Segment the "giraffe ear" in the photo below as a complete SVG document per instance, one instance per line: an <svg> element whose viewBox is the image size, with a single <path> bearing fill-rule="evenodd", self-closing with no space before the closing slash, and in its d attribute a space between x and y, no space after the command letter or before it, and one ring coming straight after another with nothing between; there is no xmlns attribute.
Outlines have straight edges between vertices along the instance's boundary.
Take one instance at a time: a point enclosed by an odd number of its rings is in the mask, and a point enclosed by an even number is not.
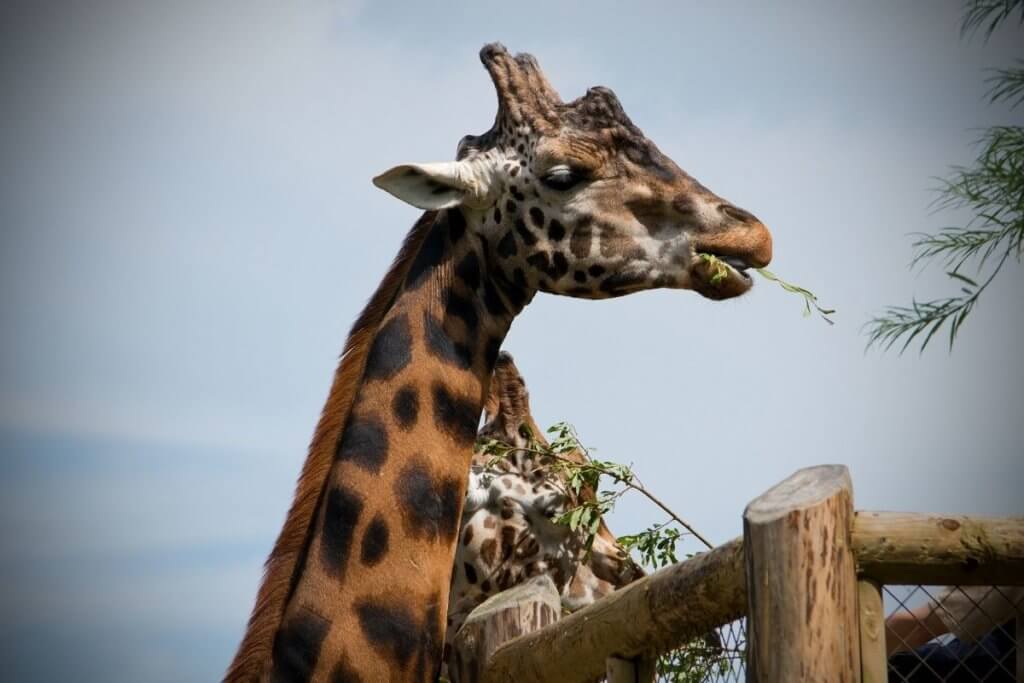
<svg viewBox="0 0 1024 683"><path fill-rule="evenodd" d="M423 164L405 164L397 166L374 178L372 183L396 197L420 209L435 210L450 208L469 202L477 203L488 194L487 174L482 174L478 168L466 161Z"/></svg>

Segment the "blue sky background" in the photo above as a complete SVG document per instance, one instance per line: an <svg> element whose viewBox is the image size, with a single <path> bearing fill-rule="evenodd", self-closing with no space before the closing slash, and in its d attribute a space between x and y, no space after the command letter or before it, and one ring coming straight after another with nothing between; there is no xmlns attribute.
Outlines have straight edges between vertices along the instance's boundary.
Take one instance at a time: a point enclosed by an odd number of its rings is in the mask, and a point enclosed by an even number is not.
<svg viewBox="0 0 1024 683"><path fill-rule="evenodd" d="M1019 32L1000 32L988 43L960 40L958 2L774 3L557 3L165 2L99 1L88 3L5 3L0 12L0 78L5 105L0 140L0 535L0 650L8 680L184 681L216 679L230 659L254 597L262 562L279 527L348 327L379 280L418 212L374 189L368 179L398 162L449 160L461 135L487 130L496 109L492 87L475 54L491 39L535 55L566 100L599 83L613 88L636 123L673 159L717 193L758 214L775 234L775 272L812 289L838 311L834 328L800 316L800 301L763 282L743 299L716 305L688 292L652 292L600 303L540 295L514 325L506 344L526 376L539 422L569 419L602 457L634 463L643 480L718 543L739 534L745 502L802 466L832 461L850 466L860 508L995 514L1024 514L1020 420L1024 396L1020 343L1024 271L1011 267L987 293L950 356L938 343L923 356L865 353L861 324L885 305L955 292L939 269L910 272L910 234L954 223L957 215L929 213L934 176L970 159L978 127L1021 122L1021 114L984 104L983 69L1019 58ZM617 533L631 532L659 518L639 499L625 502L611 522Z"/></svg>

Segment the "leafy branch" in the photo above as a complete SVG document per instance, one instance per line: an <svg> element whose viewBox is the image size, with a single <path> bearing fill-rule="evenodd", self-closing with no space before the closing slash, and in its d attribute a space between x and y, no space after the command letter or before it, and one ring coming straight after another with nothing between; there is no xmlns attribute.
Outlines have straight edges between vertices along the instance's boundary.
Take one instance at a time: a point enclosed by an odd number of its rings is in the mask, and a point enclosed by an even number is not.
<svg viewBox="0 0 1024 683"><path fill-rule="evenodd" d="M922 334L920 350L924 350L935 334L948 323L948 346L952 348L962 325L974 308L983 292L992 282L1012 255L1019 263L1024 247L1024 127L998 126L988 129L979 142L981 149L972 168L956 167L950 177L943 180L935 206L940 209L970 209L973 215L964 227L948 227L936 233L919 235L913 244L914 252L912 266L937 261L947 268L946 274L960 286L960 293L954 296L922 302L913 300L910 306L889 306L883 313L868 322L868 347L878 345L887 350L902 338L901 353ZM972 268L984 277L980 284L961 270Z"/></svg>
<svg viewBox="0 0 1024 683"><path fill-rule="evenodd" d="M961 37L967 37L980 29L983 31L985 40L989 39L1000 24L1010 17L1014 9L1021 9L1021 16L1018 23L1024 23L1024 2L1020 0L969 0L962 20L961 29Z"/></svg>
<svg viewBox="0 0 1024 683"><path fill-rule="evenodd" d="M979 148L978 156L970 167L953 167L949 177L942 180L934 206L937 210L966 209L973 215L964 226L944 228L936 233L918 235L913 244L914 254L911 267L934 262L942 264L948 277L961 289L957 295L922 302L912 298L910 306L890 306L867 323L868 347L877 346L887 350L901 340L900 353L904 352L915 339L919 339L921 353L941 329L947 328L950 351L964 322L976 306L982 293L993 281L1012 255L1019 264L1024 246L1024 126L993 126L986 130L976 144ZM986 40L1018 9L1020 16L1018 24L1024 24L1024 0L968 0L961 26L962 37L981 30ZM1006 101L1012 109L1024 102L1024 62L1018 60L1014 67L993 70L986 82L990 85L988 96L990 103ZM972 278L965 274L964 270L972 271Z"/></svg>
<svg viewBox="0 0 1024 683"><path fill-rule="evenodd" d="M992 74L985 82L992 84L988 93L989 102L994 103L1002 100L1007 101L1013 109L1024 100L1024 60L1017 60L1017 66L1005 69L991 69Z"/></svg>

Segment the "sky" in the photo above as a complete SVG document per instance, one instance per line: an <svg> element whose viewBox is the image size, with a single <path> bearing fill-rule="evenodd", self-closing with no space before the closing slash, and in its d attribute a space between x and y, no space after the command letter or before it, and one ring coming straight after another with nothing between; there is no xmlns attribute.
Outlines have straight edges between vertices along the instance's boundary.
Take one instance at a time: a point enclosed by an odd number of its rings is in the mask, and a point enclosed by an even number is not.
<svg viewBox="0 0 1024 683"><path fill-rule="evenodd" d="M801 301L764 281L741 299L715 304L687 291L658 291L598 303L540 294L517 320L505 343L525 376L538 422L571 421L598 457L631 463L650 488L715 543L740 535L745 503L803 466L838 462L850 468L858 508L996 515L1024 514L1021 415L1024 369L1019 359L1024 271L1011 263L968 320L952 353L937 342L923 354L865 351L864 323L885 306L957 292L939 268L909 270L911 234L956 224L962 215L932 211L936 177L971 161L980 127L1022 122L1022 114L985 103L984 69L1021 57L1013 30L988 41L960 39L958 2L551 3L235 2L97 0L90 3L5 2L0 10L0 82L5 100L0 139L0 631L0 649L10 681L198 681L218 679L233 654L255 595L263 561L280 527L348 328L379 281L418 212L374 188L369 178L399 163L450 160L462 135L484 132L494 119L496 97L476 54L486 41L533 53L566 101L595 85L611 86L636 124L685 170L718 194L759 216L774 233L774 272L813 290L836 312L834 327L801 315ZM633 532L661 519L643 500L626 498L609 522L615 533Z"/></svg>

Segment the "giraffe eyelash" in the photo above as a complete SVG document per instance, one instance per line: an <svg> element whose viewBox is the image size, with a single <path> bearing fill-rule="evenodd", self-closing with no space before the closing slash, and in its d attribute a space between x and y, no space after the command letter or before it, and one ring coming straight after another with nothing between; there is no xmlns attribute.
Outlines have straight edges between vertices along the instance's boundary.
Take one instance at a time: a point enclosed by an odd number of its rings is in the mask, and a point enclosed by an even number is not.
<svg viewBox="0 0 1024 683"><path fill-rule="evenodd" d="M583 171L564 165L558 165L550 169L541 176L540 180L548 188L559 191L565 191L570 189L586 179L586 175Z"/></svg>

